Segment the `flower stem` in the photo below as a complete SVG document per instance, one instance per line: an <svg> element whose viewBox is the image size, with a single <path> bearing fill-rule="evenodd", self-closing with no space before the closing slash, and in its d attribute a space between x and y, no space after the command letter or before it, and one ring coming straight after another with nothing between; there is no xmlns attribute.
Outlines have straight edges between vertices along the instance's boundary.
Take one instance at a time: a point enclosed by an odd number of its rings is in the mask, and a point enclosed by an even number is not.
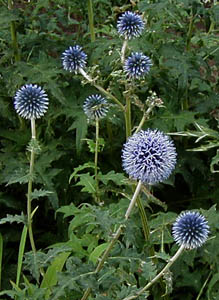
<svg viewBox="0 0 219 300"><path fill-rule="evenodd" d="M144 123L146 120L147 119L148 119L150 114L153 109L154 106L149 106L146 112L144 112L143 116L136 130L135 129L135 133L139 132L144 124Z"/></svg>
<svg viewBox="0 0 219 300"><path fill-rule="evenodd" d="M11 21L10 24L10 30L11 34L12 46L13 49L15 62L21 61L20 60L20 56L18 44L17 38L17 34L15 21ZM13 9L13 2L12 0L8 0L8 9L11 10Z"/></svg>
<svg viewBox="0 0 219 300"><path fill-rule="evenodd" d="M115 234L113 238L104 252L95 270L95 273L98 273L102 268L104 264L104 263L108 257L111 250L119 238L122 232L124 225L120 225ZM141 181L139 181L135 191L128 208L125 214L125 219L127 220L129 217L136 201L138 195L141 189ZM88 288L85 292L81 300L86 300L90 294L91 292L91 288Z"/></svg>
<svg viewBox="0 0 219 300"><path fill-rule="evenodd" d="M99 119L100 118L96 117L96 135L95 152L95 174L96 190L96 199L97 203L100 203L99 194L99 189L98 172L98 152L99 136Z"/></svg>
<svg viewBox="0 0 219 300"><path fill-rule="evenodd" d="M178 258L180 256L184 249L184 245L181 245L181 246L175 254L169 261L166 265L161 271L161 272L154 277L150 282L135 295L124 298L123 300L132 300L137 298L141 295L152 286L155 282L161 278L164 274Z"/></svg>
<svg viewBox="0 0 219 300"><path fill-rule="evenodd" d="M131 102L130 95L127 95L126 98L126 105L124 115L125 113L125 117L126 133L126 140L131 134L131 126L132 128L131 123Z"/></svg>
<svg viewBox="0 0 219 300"><path fill-rule="evenodd" d="M124 114L125 118L126 134L126 140L131 134L131 104L130 93L128 91L128 86L126 83L125 87L125 91L124 94L126 100L126 104ZM125 54L128 43L128 41L125 37L125 39L122 46L121 53L121 62L123 66L125 59Z"/></svg>
<svg viewBox="0 0 219 300"><path fill-rule="evenodd" d="M27 224L28 230L31 246L33 253L36 253L36 249L33 236L32 225L32 214L31 204L32 198L31 200L32 194L32 188L33 176L34 164L34 160L35 154L34 149L32 146L31 151L30 163L29 174L28 188L27 199ZM35 119L33 118L31 118L31 124L32 140L35 140L36 138Z"/></svg>
<svg viewBox="0 0 219 300"><path fill-rule="evenodd" d="M89 26L90 30L91 42L94 42L95 40L95 34L94 21L93 6L92 0L88 0L87 2L88 12Z"/></svg>
<svg viewBox="0 0 219 300"><path fill-rule="evenodd" d="M199 300L202 294L204 289L208 282L212 274L212 271L210 271L209 274L202 287L200 290L200 291L196 299L194 300Z"/></svg>
<svg viewBox="0 0 219 300"><path fill-rule="evenodd" d="M142 222L143 231L144 231L145 240L148 241L149 241L150 237L150 232L148 223L147 218L144 207L141 201L140 197L137 197L137 205L140 211L141 218ZM154 249L153 252L150 253L150 256L154 256Z"/></svg>
<svg viewBox="0 0 219 300"><path fill-rule="evenodd" d="M125 108L121 102L114 96L109 92L94 82L94 81L81 67L79 70L82 76L92 84L92 85L106 96L111 99L119 106L122 111L126 110L125 109Z"/></svg>
<svg viewBox="0 0 219 300"><path fill-rule="evenodd" d="M190 50L191 42L191 40L193 32L194 26L194 22L196 15L192 15L190 19L188 32L187 34L186 49L188 51Z"/></svg>
<svg viewBox="0 0 219 300"><path fill-rule="evenodd" d="M123 45L121 51L121 63L124 64L125 58L125 52L128 44L128 40L126 38L123 43Z"/></svg>
<svg viewBox="0 0 219 300"><path fill-rule="evenodd" d="M138 195L137 200L137 204L139 211L140 209L140 214L141 218L142 226L145 238L145 241L148 242L150 241L150 231L148 222L144 207L142 203L141 199ZM152 244L149 248L149 255L151 258L154 265L156 265L158 264L158 260L156 256L155 255L155 251L153 246ZM163 282L160 278L159 282L161 290L165 290L165 287ZM168 300L169 299L168 295L164 295L163 298L164 300Z"/></svg>
<svg viewBox="0 0 219 300"><path fill-rule="evenodd" d="M131 201L125 215L125 219L127 220L128 219L133 208L136 202L137 197L141 189L142 182L139 180L138 184L135 191Z"/></svg>

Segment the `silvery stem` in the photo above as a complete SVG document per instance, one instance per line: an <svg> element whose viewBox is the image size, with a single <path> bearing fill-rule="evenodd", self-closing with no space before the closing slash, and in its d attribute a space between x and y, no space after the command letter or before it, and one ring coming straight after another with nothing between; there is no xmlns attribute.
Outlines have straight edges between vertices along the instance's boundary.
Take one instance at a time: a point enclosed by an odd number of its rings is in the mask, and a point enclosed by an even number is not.
<svg viewBox="0 0 219 300"><path fill-rule="evenodd" d="M140 191L142 183L140 179L139 181L135 191L130 203L125 215L125 219L127 220L136 202L137 197Z"/></svg>
<svg viewBox="0 0 219 300"><path fill-rule="evenodd" d="M185 247L184 245L181 245L177 252L175 254L169 261L166 266L162 269L160 273L155 276L150 282L135 295L127 297L121 300L132 300L137 298L141 295L153 285L157 280L161 278L164 274L178 258L180 256L183 251Z"/></svg>

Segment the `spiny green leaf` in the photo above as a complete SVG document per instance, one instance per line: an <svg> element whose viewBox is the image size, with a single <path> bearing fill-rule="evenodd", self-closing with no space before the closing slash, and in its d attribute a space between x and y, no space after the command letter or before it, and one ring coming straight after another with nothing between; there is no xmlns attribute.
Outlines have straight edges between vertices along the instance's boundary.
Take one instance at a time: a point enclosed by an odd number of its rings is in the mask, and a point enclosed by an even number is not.
<svg viewBox="0 0 219 300"><path fill-rule="evenodd" d="M219 142L215 142L217 141L213 142L208 142L204 144L199 147L190 149L187 149L187 151L200 152L206 151L212 148L219 147Z"/></svg>
<svg viewBox="0 0 219 300"><path fill-rule="evenodd" d="M95 164L93 162L89 162L87 163L86 163L75 168L74 167L74 172L70 175L69 182L70 183L72 179L76 176L78 172L88 168L92 168L93 169L95 168Z"/></svg>
<svg viewBox="0 0 219 300"><path fill-rule="evenodd" d="M10 10L5 7L1 5L0 22L0 24L1 28L6 26L7 24L7 27L10 22L19 20L19 19L18 15L16 15L14 10Z"/></svg>
<svg viewBox="0 0 219 300"><path fill-rule="evenodd" d="M111 171L109 172L108 173L103 175L101 172L98 175L98 179L102 181L105 185L107 185L109 181L113 181L116 185L120 185L118 186L124 185L125 182L123 181L127 179L122 173L115 173L115 171Z"/></svg>
<svg viewBox="0 0 219 300"><path fill-rule="evenodd" d="M195 113L193 112L188 111L184 111L177 114L173 115L174 119L174 124L178 132L184 130L187 125L192 124L195 122Z"/></svg>
<svg viewBox="0 0 219 300"><path fill-rule="evenodd" d="M27 171L23 169L18 169L20 170L15 170L13 174L11 174L6 185L7 186L12 184L17 183L23 184L28 182L31 178L32 180L34 179L34 175L31 176L29 173L24 175L24 173Z"/></svg>
<svg viewBox="0 0 219 300"><path fill-rule="evenodd" d="M23 213L20 215L13 215L7 214L7 217L0 219L0 224L4 224L8 222L10 223L14 223L13 222L26 224L26 218L24 214Z"/></svg>
<svg viewBox="0 0 219 300"><path fill-rule="evenodd" d="M92 252L89 257L90 262L91 260L95 265L97 261L101 255L105 250L108 247L109 243L104 243L100 245L95 248Z"/></svg>
<svg viewBox="0 0 219 300"><path fill-rule="evenodd" d="M95 192L95 187L96 183L93 177L93 176L90 175L90 173L88 173L80 175L80 181L75 185L78 186L83 186L82 190L80 191L84 192L87 192L91 194L94 194Z"/></svg>
<svg viewBox="0 0 219 300"><path fill-rule="evenodd" d="M87 133L87 123L85 115L82 111L78 113L78 115L72 125L68 129L68 131L75 129L76 129L76 148L77 152L81 152L82 142L85 137Z"/></svg>
<svg viewBox="0 0 219 300"><path fill-rule="evenodd" d="M168 262L170 258L170 255L164 252L158 252L157 254L156 252L156 257L165 261L166 262Z"/></svg>
<svg viewBox="0 0 219 300"><path fill-rule="evenodd" d="M49 195L53 193L54 192L40 189L39 190L35 189L34 190L31 195L31 199L38 199L40 197L44 197Z"/></svg>
<svg viewBox="0 0 219 300"><path fill-rule="evenodd" d="M25 131L21 133L21 131L16 130L12 131L1 129L0 136L6 138L4 139L8 139L17 143L17 145L26 145L30 139L30 133Z"/></svg>
<svg viewBox="0 0 219 300"><path fill-rule="evenodd" d="M4 290L0 292L0 296L5 296L6 295L10 297L12 298L10 299L16 299L13 297L16 297L17 293L15 291L9 290Z"/></svg>
<svg viewBox="0 0 219 300"><path fill-rule="evenodd" d="M29 271L35 279L39 282L40 274L40 268L44 268L50 265L48 264L61 253L71 251L71 248L66 246L67 245L63 245L60 247L51 249L46 253L40 252L42 251L37 251L36 253L30 252L25 253L25 258L24 263L25 269Z"/></svg>
<svg viewBox="0 0 219 300"><path fill-rule="evenodd" d="M64 218L71 216L74 216L77 212L81 211L72 203L69 205L63 206L56 210L56 213L62 213L64 214Z"/></svg>
<svg viewBox="0 0 219 300"><path fill-rule="evenodd" d="M24 265L24 268L30 272L35 280L38 282L39 282L40 274L40 267L45 267L45 263L44 265L46 255L45 253L38 251L36 252L38 253L29 252L25 253Z"/></svg>
<svg viewBox="0 0 219 300"><path fill-rule="evenodd" d="M87 142L89 149L91 153L95 153L96 142L90 139L85 139L86 143ZM103 138L99 138L98 141L98 152L99 152L103 151L105 144L105 142Z"/></svg>
<svg viewBox="0 0 219 300"><path fill-rule="evenodd" d="M57 282L57 272L61 272L62 269L65 263L71 252L65 252L60 254L56 257L55 258L52 263L48 268L41 283L41 288L48 288L47 294L46 295L46 299L49 299L49 297L51 293L51 287L53 287Z"/></svg>
<svg viewBox="0 0 219 300"><path fill-rule="evenodd" d="M147 282L145 281L150 281L151 279L155 277L156 273L156 267L153 262L148 260L146 263L146 261L141 264L141 282L145 284Z"/></svg>
<svg viewBox="0 0 219 300"><path fill-rule="evenodd" d="M218 168L219 162L219 150L217 150L217 154L213 157L210 165L210 169L212 173L217 173L219 172L219 168L218 170L215 169L216 165ZM218 144L219 146L219 143Z"/></svg>

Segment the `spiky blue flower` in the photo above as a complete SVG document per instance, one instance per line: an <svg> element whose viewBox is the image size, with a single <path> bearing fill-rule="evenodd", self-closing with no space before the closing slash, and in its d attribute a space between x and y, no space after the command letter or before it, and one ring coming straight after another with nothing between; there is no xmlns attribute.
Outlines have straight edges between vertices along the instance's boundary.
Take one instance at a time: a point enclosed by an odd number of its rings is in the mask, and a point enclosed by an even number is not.
<svg viewBox="0 0 219 300"><path fill-rule="evenodd" d="M120 16L117 23L117 29L119 34L127 39L135 38L140 36L144 28L144 23L142 19L138 14L128 11L127 11Z"/></svg>
<svg viewBox="0 0 219 300"><path fill-rule="evenodd" d="M173 225L172 231L174 240L175 240L177 244L181 246L182 244L187 249L192 249L197 248L203 245L206 241L208 237L209 232L209 228L208 223L204 216L197 212L193 212L189 211L188 212L184 212L180 214Z"/></svg>
<svg viewBox="0 0 219 300"><path fill-rule="evenodd" d="M151 59L142 53L136 52L134 53L133 53L125 60L124 69L129 78L136 79L142 78L143 77L149 72L150 68L152 65Z"/></svg>
<svg viewBox="0 0 219 300"><path fill-rule="evenodd" d="M70 72L75 72L76 75L80 68L82 69L86 66L86 62L87 56L82 50L82 49L79 45L75 45L77 46L70 47L62 53L62 57L61 57L64 69Z"/></svg>
<svg viewBox="0 0 219 300"><path fill-rule="evenodd" d="M35 119L42 117L46 112L47 111L49 102L48 97L44 90L39 86L31 84L29 84L22 86L16 93L14 99L14 106L17 113L22 117L28 119L34 118Z"/></svg>
<svg viewBox="0 0 219 300"><path fill-rule="evenodd" d="M85 113L89 119L94 119L98 118L100 119L104 117L107 114L108 110L108 104L106 99L100 95L99 94L95 94L88 97L86 99L83 106L83 109Z"/></svg>
<svg viewBox="0 0 219 300"><path fill-rule="evenodd" d="M155 184L159 182L162 182L169 177L175 167L176 161L176 150L174 145L172 141L169 137L157 129L155 130L148 129L145 131L142 130L132 135L123 146L122 155L122 164L123 168L131 178L135 179L140 180L144 183L151 184Z"/></svg>

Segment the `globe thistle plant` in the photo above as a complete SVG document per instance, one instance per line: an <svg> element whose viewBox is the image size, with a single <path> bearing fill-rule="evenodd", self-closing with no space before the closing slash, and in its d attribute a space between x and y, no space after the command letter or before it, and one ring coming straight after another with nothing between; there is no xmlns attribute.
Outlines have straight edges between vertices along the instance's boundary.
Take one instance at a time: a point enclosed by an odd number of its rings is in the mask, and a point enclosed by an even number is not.
<svg viewBox="0 0 219 300"><path fill-rule="evenodd" d="M17 113L22 117L28 119L37 119L43 116L46 112L47 111L49 102L48 97L44 90L39 86L30 84L29 84L22 86L16 93L16 94L14 98L14 106Z"/></svg>
<svg viewBox="0 0 219 300"><path fill-rule="evenodd" d="M176 161L176 150L174 145L172 141L169 137L160 131L149 129L145 131L142 130L137 133L133 134L127 141L124 145L122 152L122 162L123 168L131 178L139 180L144 183L151 184L155 184L163 181L169 177L175 167Z"/></svg>
<svg viewBox="0 0 219 300"><path fill-rule="evenodd" d="M186 249L192 249L197 248L203 245L206 241L208 237L209 232L209 228L208 223L205 218L204 216L197 212L193 212L189 211L188 212L184 212L180 214L173 225L172 231L174 240L175 240L177 244L181 246L183 244Z"/></svg>
<svg viewBox="0 0 219 300"><path fill-rule="evenodd" d="M14 106L17 113L22 117L31 120L31 130L32 138L27 148L30 152L30 158L29 177L28 181L27 202L27 227L29 235L31 247L33 252L36 253L36 249L33 235L32 224L32 210L31 206L32 196L32 189L34 169L34 161L35 155L40 148L38 143L36 139L36 133L35 120L43 116L47 112L49 102L48 97L44 90L39 86L31 84L28 84L21 87L16 93L14 99ZM23 242L25 246L26 240L26 235Z"/></svg>
<svg viewBox="0 0 219 300"><path fill-rule="evenodd" d="M87 55L83 52L81 47L78 45L73 46L75 47L70 47L62 53L62 57L61 57L64 69L70 72L75 72L73 73L77 74L79 70L84 68L86 65Z"/></svg>
<svg viewBox="0 0 219 300"><path fill-rule="evenodd" d="M125 61L124 66L124 70L130 79L138 79L144 77L149 71L152 64L150 58L144 55L143 53L135 52L136 53L132 53Z"/></svg>
<svg viewBox="0 0 219 300"><path fill-rule="evenodd" d="M170 258L168 262L165 266L153 279L137 292L135 296L126 297L122 300L129 300L137 298L150 288L156 282L161 278L165 276L165 275L173 264L179 257L183 253L184 249L192 249L197 248L201 246L206 242L209 232L209 228L208 223L203 215L202 215L197 212L192 212L188 211L190 212L181 213L174 223L173 228L173 235L176 242L180 247L174 255L174 256Z"/></svg>
<svg viewBox="0 0 219 300"><path fill-rule="evenodd" d="M83 109L88 118L88 119L92 119L95 120L96 118L100 119L104 117L107 113L108 112L107 101L105 98L98 94L97 94L87 97L86 99L83 106Z"/></svg>
<svg viewBox="0 0 219 300"><path fill-rule="evenodd" d="M127 39L135 38L140 36L144 28L144 23L142 19L138 14L129 11L124 13L119 17L117 24L117 29L119 34Z"/></svg>
<svg viewBox="0 0 219 300"><path fill-rule="evenodd" d="M83 109L88 118L95 121L96 128L96 132L95 153L95 157L94 161L95 167L95 175L96 189L94 195L95 201L100 204L99 182L98 177L98 161L99 141L99 120L105 116L108 111L107 102L105 98L98 94L94 94L86 98L85 103L84 101Z"/></svg>

